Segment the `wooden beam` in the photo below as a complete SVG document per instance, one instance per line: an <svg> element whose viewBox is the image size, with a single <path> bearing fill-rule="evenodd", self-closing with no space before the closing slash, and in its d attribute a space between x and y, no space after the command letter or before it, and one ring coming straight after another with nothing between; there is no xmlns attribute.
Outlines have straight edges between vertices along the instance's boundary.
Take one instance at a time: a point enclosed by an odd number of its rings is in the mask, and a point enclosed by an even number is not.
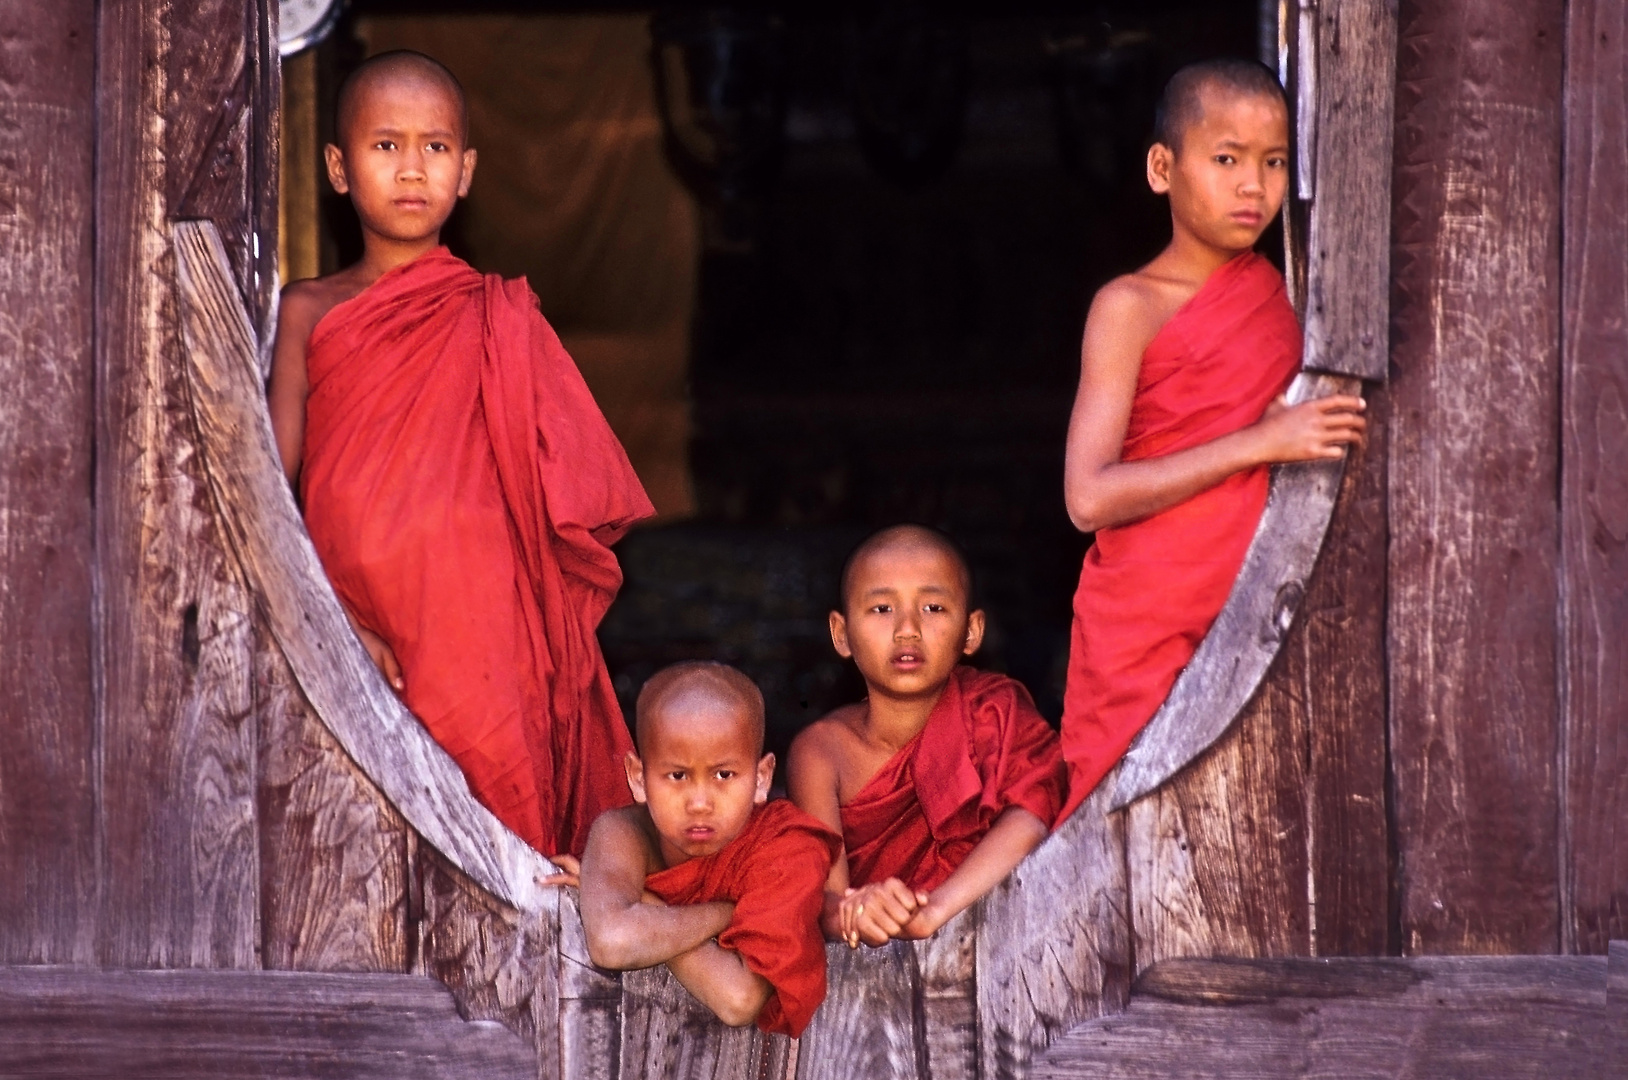
<svg viewBox="0 0 1628 1080"><path fill-rule="evenodd" d="M93 514L92 510L94 114L84 106L94 93L95 4L85 0L49 5L10 5L0 10L0 38L7 42L7 77L0 100L0 280L0 376L6 388L0 401L0 729L0 948L0 963L92 963L96 871L92 643Z"/></svg>
<svg viewBox="0 0 1628 1080"><path fill-rule="evenodd" d="M1389 613L1390 719L1403 948L1408 952L1542 953L1560 947L1556 632L1559 472L1560 204L1564 15L1563 0L1498 5L1479 0L1402 3L1398 95L1395 311L1390 449Z"/></svg>
<svg viewBox="0 0 1628 1080"><path fill-rule="evenodd" d="M916 1080L924 1074L914 1024L916 972L911 943L894 941L878 949L833 944L828 946L828 988L825 1000L799 1042L796 1080L844 1080L858 1076L873 1080Z"/></svg>
<svg viewBox="0 0 1628 1080"><path fill-rule="evenodd" d="M167 228L177 176L165 164L184 149L180 139L218 104L180 92L187 72L171 67L172 43L244 57L245 15L199 25L164 0L141 0L97 8L97 372L96 481L100 682L98 777L103 862L98 958L107 965L252 967L258 963L254 756L256 738L251 687L253 635L245 590L211 510L203 463L189 408L176 318L175 269ZM243 185L244 160L200 158L201 185Z"/></svg>
<svg viewBox="0 0 1628 1080"><path fill-rule="evenodd" d="M1628 4L1621 0L1573 0L1568 6L1563 227L1561 469L1562 761L1564 823L1561 876L1563 944L1568 951L1600 952L1611 938L1628 937L1628 666L1623 663L1623 643L1628 640L1628 484L1623 471L1628 455L1628 271L1621 256L1628 247L1628 67L1623 46L1628 39Z"/></svg>

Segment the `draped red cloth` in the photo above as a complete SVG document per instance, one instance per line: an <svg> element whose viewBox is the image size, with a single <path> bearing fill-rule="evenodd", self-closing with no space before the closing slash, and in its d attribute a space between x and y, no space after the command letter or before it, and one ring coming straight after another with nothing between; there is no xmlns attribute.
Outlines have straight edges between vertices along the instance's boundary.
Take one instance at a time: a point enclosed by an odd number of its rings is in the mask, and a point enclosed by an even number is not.
<svg viewBox="0 0 1628 1080"><path fill-rule="evenodd" d="M1185 502L1131 524L1098 531L1085 559L1073 606L1074 616L1062 729L1063 751L1069 766L1069 798L1063 817L1072 812L1124 755L1134 737L1153 716L1228 598L1268 498L1269 468L1262 465L1236 474ZM1122 453L1125 462L1162 456L1215 440L1255 422L1295 376L1302 353L1302 334L1277 269L1252 251L1223 264L1161 329L1144 352Z"/></svg>
<svg viewBox="0 0 1628 1080"><path fill-rule="evenodd" d="M840 811L852 885L860 885L896 877L913 889L929 891L942 884L982 839L1002 812L1014 805L1028 810L1051 827L1065 799L1065 769L1057 736L1035 708L1026 688L1007 676L957 667L920 733L893 756Z"/></svg>
<svg viewBox="0 0 1628 1080"><path fill-rule="evenodd" d="M442 247L386 274L359 295L336 306L315 327L306 352L309 383L301 487L309 532L335 590L359 621L389 643L403 669L406 704L461 767L475 796L526 842L547 854L582 851L589 826L602 810L631 802L621 759L633 747L598 646L595 629L622 582L618 562L608 546L652 509L617 440L524 281L481 275Z"/></svg>
<svg viewBox="0 0 1628 1080"><path fill-rule="evenodd" d="M840 848L841 839L821 822L782 798L756 808L743 831L715 855L692 859L646 877L646 888L671 906L724 901L735 903L734 919L717 940L720 946L738 953L748 968L769 982L774 990L755 1021L761 1030L800 1037L826 993L825 943L819 925L829 869Z"/></svg>

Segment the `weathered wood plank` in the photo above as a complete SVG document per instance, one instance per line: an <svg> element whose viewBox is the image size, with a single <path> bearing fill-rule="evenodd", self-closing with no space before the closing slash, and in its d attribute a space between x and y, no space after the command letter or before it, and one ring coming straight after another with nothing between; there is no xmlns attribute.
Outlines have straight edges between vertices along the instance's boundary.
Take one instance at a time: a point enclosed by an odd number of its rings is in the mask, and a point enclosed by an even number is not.
<svg viewBox="0 0 1628 1080"><path fill-rule="evenodd" d="M1309 752L1306 799L1312 955L1322 956L1386 955L1394 951L1389 913L1391 840L1387 811L1386 706L1387 432L1388 390L1382 386L1367 394L1368 446L1348 459L1331 529L1307 590L1301 621L1285 647L1284 676L1288 706L1303 714Z"/></svg>
<svg viewBox="0 0 1628 1080"><path fill-rule="evenodd" d="M306 702L269 631L256 620L256 711L259 717L258 778L262 959L266 968L314 971L407 972L414 928L408 926L408 833L402 818L346 756Z"/></svg>
<svg viewBox="0 0 1628 1080"><path fill-rule="evenodd" d="M1307 735L1305 710L1296 707L1281 663L1273 668L1259 694L1247 705L1235 729L1168 784L1130 806L1125 835L1136 965L1139 971L1167 958L1186 956L1308 956L1310 948L1306 782Z"/></svg>
<svg viewBox="0 0 1628 1080"><path fill-rule="evenodd" d="M264 972L82 971L0 968L0 1057L6 1077L153 1080L192 1077L231 1078L295 1077L370 1078L535 1077L534 1062L524 1042L496 1025L468 1024L458 1016L447 990L429 979L384 975L318 975Z"/></svg>
<svg viewBox="0 0 1628 1080"><path fill-rule="evenodd" d="M557 1026L561 1080L610 1080L621 1075L619 1071L621 988L618 976L594 967L589 959L575 890L566 890L559 893L558 982L558 1015Z"/></svg>
<svg viewBox="0 0 1628 1080"><path fill-rule="evenodd" d="M1306 367L1381 382L1387 377L1389 335L1391 146L1394 112L1396 20L1394 0L1322 0L1309 8L1316 25L1316 140L1314 201L1307 242Z"/></svg>
<svg viewBox="0 0 1628 1080"><path fill-rule="evenodd" d="M978 1046L979 1023L976 954L984 908L980 903L962 912L929 938L913 943L917 973L916 994L922 1029L921 1045L926 1073L935 1080L975 1080L979 1075Z"/></svg>
<svg viewBox="0 0 1628 1080"><path fill-rule="evenodd" d="M976 955L979 1077L988 1080L1025 1077L1034 1057L1059 1035L1081 1021L1121 1010L1127 1000L1132 972L1132 950L1123 814L1108 812L1113 775L982 904ZM932 1059L934 1080L940 1079Z"/></svg>
<svg viewBox="0 0 1628 1080"><path fill-rule="evenodd" d="M92 651L93 529L92 492L94 114L83 105L94 93L95 5L87 0L48 5L10 5L0 10L0 40L5 41L0 96L0 376L6 388L0 399L0 729L4 731L0 767L0 963L88 963L92 961L96 872Z"/></svg>
<svg viewBox="0 0 1628 1080"><path fill-rule="evenodd" d="M189 410L176 324L174 267L167 229L166 177L169 35L167 2L149 0L98 7L97 411L96 484L101 692L99 779L103 861L98 956L106 965L254 966L258 942L253 768L255 744L251 684L252 632L245 593L214 520ZM190 107L208 112L215 103L195 100Z"/></svg>
<svg viewBox="0 0 1628 1080"><path fill-rule="evenodd" d="M198 427L209 458L208 476L223 523L270 625L305 694L344 749L422 837L483 888L520 911L534 911L553 904L552 890L539 884L553 867L474 800L458 767L392 693L352 633L326 579L275 458L273 437L259 384L256 340L232 281L221 242L208 223L178 223L173 229L186 301L184 311L189 375Z"/></svg>
<svg viewBox="0 0 1628 1080"><path fill-rule="evenodd" d="M1559 947L1556 621L1558 526L1560 164L1564 4L1558 0L1496 6L1470 0L1401 5L1396 176L1394 363L1389 462L1390 498L1389 612L1390 718L1403 947L1408 952L1549 952Z"/></svg>
<svg viewBox="0 0 1628 1080"><path fill-rule="evenodd" d="M798 1043L797 1080L847 1080L858 1076L873 1080L918 1080L923 1074L915 1027L915 957L909 943L894 941L883 947L851 949L841 944L828 945L828 996Z"/></svg>
<svg viewBox="0 0 1628 1080"><path fill-rule="evenodd" d="M1608 946L1609 952L1607 997L1610 1004L1617 1009L1628 1009L1628 941L1611 941Z"/></svg>
<svg viewBox="0 0 1628 1080"><path fill-rule="evenodd" d="M619 1063L622 1075L658 1080L754 1080L767 1075L776 1042L787 1043L786 1036L767 1036L752 1026L728 1029L707 1008L690 995L664 967L623 974Z"/></svg>
<svg viewBox="0 0 1628 1080"><path fill-rule="evenodd" d="M1566 949L1599 953L1612 937L1628 937L1628 666L1621 661L1628 636L1628 487L1622 468L1628 457L1628 272L1620 255L1628 248L1628 37L1628 5L1621 0L1572 0L1568 8L1562 333L1561 500L1562 753L1563 797L1562 937Z"/></svg>

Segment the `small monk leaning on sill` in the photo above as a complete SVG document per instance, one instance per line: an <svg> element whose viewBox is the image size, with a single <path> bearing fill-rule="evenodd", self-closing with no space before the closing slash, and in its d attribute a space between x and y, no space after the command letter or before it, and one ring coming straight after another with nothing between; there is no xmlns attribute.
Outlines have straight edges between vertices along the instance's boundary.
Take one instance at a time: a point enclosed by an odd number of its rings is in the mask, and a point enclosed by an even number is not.
<svg viewBox="0 0 1628 1080"><path fill-rule="evenodd" d="M1062 732L1071 790L1065 816L1091 793L1158 709L1227 599L1264 510L1271 464L1337 458L1366 438L1362 398L1340 395L1289 406L1282 396L1298 369L1303 339L1279 272L1252 249L1283 206L1289 176L1288 111L1282 89L1269 69L1252 60L1215 60L1191 65L1172 76L1159 105L1146 171L1151 188L1168 196L1174 235L1164 251L1143 268L1107 283L1093 300L1083 335L1081 377L1068 435L1064 498L1075 526L1096 535L1077 588Z"/></svg>
<svg viewBox="0 0 1628 1080"><path fill-rule="evenodd" d="M867 698L821 718L798 735L790 750L787 777L790 796L809 813L842 832L845 846L827 881L820 926L829 939L878 946L893 938L925 938L993 888L1035 847L1056 821L1065 793L1065 772L1056 736L1017 681L959 664L982 645L984 612L972 609L970 570L948 539L927 528L903 526L881 531L856 548L842 576L842 610L830 613L832 640L839 654L853 659L867 685Z"/></svg>
<svg viewBox="0 0 1628 1080"><path fill-rule="evenodd" d="M786 800L767 799L776 759L764 751L764 701L758 688L741 672L722 664L686 662L659 671L642 689L637 703L637 752L626 757L626 779L636 805L608 812L594 824L581 865L581 915L590 957L597 965L620 971L665 964L680 983L725 1023L800 1037L826 993L825 951L818 925L825 879L842 842L836 834Z"/></svg>
<svg viewBox="0 0 1628 1080"><path fill-rule="evenodd" d="M529 844L550 856L581 852L597 814L630 801L620 761L632 745L596 640L597 625L621 584L620 569L610 547L633 523L653 512L628 460L524 281L482 275L440 246L440 229L470 184L477 156L468 146L463 90L448 70L420 53L396 52L369 59L345 82L337 98L336 144L326 147L327 174L335 189L350 196L361 223L365 251L360 262L333 275L289 284L283 294L269 395L273 426L285 472L299 490L313 544L357 635L391 686L461 768L475 797Z"/></svg>

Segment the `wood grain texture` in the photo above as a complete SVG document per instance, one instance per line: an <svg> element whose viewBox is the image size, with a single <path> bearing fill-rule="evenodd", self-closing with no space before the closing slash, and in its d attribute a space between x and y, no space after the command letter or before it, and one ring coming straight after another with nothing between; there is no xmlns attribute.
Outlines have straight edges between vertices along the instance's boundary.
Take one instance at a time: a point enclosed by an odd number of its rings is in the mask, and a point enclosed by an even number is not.
<svg viewBox="0 0 1628 1080"><path fill-rule="evenodd" d="M539 882L553 872L551 864L507 829L473 798L461 771L389 689L350 629L322 570L276 459L269 420L259 382L255 334L234 287L223 244L209 223L178 223L174 229L183 292L189 378L198 426L209 460L208 476L222 520L259 603L308 700L349 755L424 839L494 897L522 911L541 910L553 893Z"/></svg>
<svg viewBox="0 0 1628 1080"><path fill-rule="evenodd" d="M83 105L94 93L95 4L73 1L46 6L9 5L0 12L0 282L0 490L0 728L4 731L0 775L0 963L92 962L97 868L94 789L92 417L94 115Z"/></svg>
<svg viewBox="0 0 1628 1080"><path fill-rule="evenodd" d="M467 1024L457 1014L450 993L430 979L403 976L186 971L96 972L37 968L0 970L0 1059L6 1077L75 1080L176 1080L183 1077L238 1078L307 1077L445 1080L466 1076L511 1080L535 1077L534 1062L526 1043L495 1024Z"/></svg>
<svg viewBox="0 0 1628 1080"><path fill-rule="evenodd" d="M1228 600L1166 699L1130 748L1120 769L1112 808L1120 809L1157 788L1220 739L1253 696L1290 630L1331 518L1343 466L1343 461L1275 466L1266 508ZM1291 402L1337 394L1359 392L1359 383L1345 377L1303 373L1289 389Z"/></svg>
<svg viewBox="0 0 1628 1080"><path fill-rule="evenodd" d="M727 1028L703 1005L687 992L664 966L623 974L619 1065L623 1076L662 1080L754 1080L767 1075L775 1042L790 1042L784 1035L767 1036L754 1026Z"/></svg>
<svg viewBox="0 0 1628 1080"><path fill-rule="evenodd" d="M99 777L103 872L97 958L110 965L248 967L258 963L251 628L245 591L212 514L180 354L166 179L171 6L158 0L98 7L97 409L96 460L98 623L101 692ZM208 112L215 103L195 100L191 107Z"/></svg>
<svg viewBox="0 0 1628 1080"><path fill-rule="evenodd" d="M926 1073L935 1080L975 1080L979 1075L979 992L976 957L984 906L977 903L950 920L932 937L912 943L916 965L916 994L921 1027L921 1053Z"/></svg>
<svg viewBox="0 0 1628 1080"><path fill-rule="evenodd" d="M1138 971L1167 958L1189 956L1304 956L1310 952L1306 778L1307 736L1304 710L1295 706L1280 663L1247 707L1234 730L1168 784L1129 807L1125 834L1135 960Z"/></svg>
<svg viewBox="0 0 1628 1080"><path fill-rule="evenodd" d="M611 1080L619 1074L621 988L619 976L597 968L589 961L575 890L559 891L557 987L557 1041L561 1080Z"/></svg>
<svg viewBox="0 0 1628 1080"><path fill-rule="evenodd" d="M1610 939L1628 936L1628 665L1623 664L1623 643L1628 640L1628 432L1628 274L1621 253L1628 248L1628 32L1628 5L1621 0L1575 0L1568 4L1563 269L1561 447L1561 572L1563 792L1562 938L1566 949L1600 953Z"/></svg>
<svg viewBox="0 0 1628 1080"><path fill-rule="evenodd" d="M1496 5L1480 0L1442 0L1401 5L1398 80L1392 405L1389 459L1389 605L1390 719L1403 945L1406 952L1540 953L1559 947L1556 617L1557 593L1560 341L1560 165L1564 4L1559 0Z"/></svg>
<svg viewBox="0 0 1628 1080"><path fill-rule="evenodd" d="M1111 774L1073 815L984 900L976 949L979 1067L983 1080L1025 1077L1034 1057L1059 1035L1081 1021L1121 1010L1127 1000L1132 972L1132 947L1123 814L1106 811L1113 787Z"/></svg>
<svg viewBox="0 0 1628 1080"><path fill-rule="evenodd" d="M1083 1025L1054 1045L1034 1072L1035 1077L1189 1078L1298 1077L1382 1078L1596 1078L1618 1073L1627 1026L1612 1017L1603 992L1605 961L1600 957L1433 957L1409 959L1167 961L1140 978L1131 1007L1124 1014Z"/></svg>
<svg viewBox="0 0 1628 1080"><path fill-rule="evenodd" d="M1391 145L1394 110L1396 17L1395 0L1323 0L1309 8L1317 30L1315 197L1307 245L1307 300L1304 315L1306 338L1305 367L1381 382L1387 377L1389 333Z"/></svg>
<svg viewBox="0 0 1628 1080"><path fill-rule="evenodd" d="M848 1080L857 1076L873 1080L917 1080L925 1076L915 1021L915 955L909 943L896 941L875 950L865 945L855 950L841 944L828 945L828 995L798 1043L797 1080Z"/></svg>
<svg viewBox="0 0 1628 1080"><path fill-rule="evenodd" d="M409 928L408 834L401 817L344 753L305 700L269 630L256 619L256 711L259 719L258 778L262 959L266 968L317 971L406 972L416 927Z"/></svg>
<svg viewBox="0 0 1628 1080"><path fill-rule="evenodd" d="M1608 972L1607 995L1609 1003L1615 1008L1621 1010L1628 1010L1628 941L1611 941L1608 946Z"/></svg>

